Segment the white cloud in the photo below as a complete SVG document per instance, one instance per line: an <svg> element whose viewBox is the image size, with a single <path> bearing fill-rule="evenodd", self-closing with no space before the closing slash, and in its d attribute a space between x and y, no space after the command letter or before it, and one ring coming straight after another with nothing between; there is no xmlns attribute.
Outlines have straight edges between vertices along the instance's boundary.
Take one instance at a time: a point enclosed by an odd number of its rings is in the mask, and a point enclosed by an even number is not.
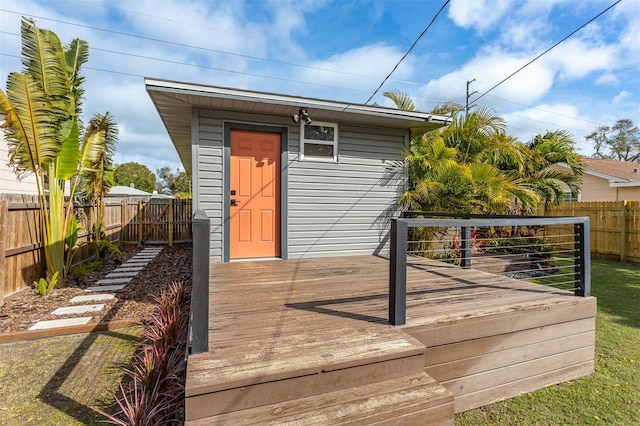
<svg viewBox="0 0 640 426"><path fill-rule="evenodd" d="M544 58L544 62L552 67L557 67L561 72L563 77L571 79L581 78L595 71L604 70L608 70L615 65L617 50L615 46L595 45L579 39L569 39L548 53Z"/></svg>
<svg viewBox="0 0 640 426"><path fill-rule="evenodd" d="M353 49L330 57L324 60L313 61L308 65L314 69L303 69L300 74L301 80L357 91L362 91L363 95L356 94L356 98L363 97L365 92L372 92L394 67L403 54L398 48L378 44L374 44ZM415 59L408 57L401 64L393 75L394 79L410 78L414 71L413 64Z"/></svg>
<svg viewBox="0 0 640 426"><path fill-rule="evenodd" d="M594 129L596 124L589 122L589 118L584 116L576 105L564 103L558 103L554 104L540 104L531 108L523 109L504 114L507 124L507 132L520 140L526 142L530 140L537 134L543 134L548 131L561 130L568 130L572 135L577 147L583 155L588 155L591 149L589 144L585 142L584 137Z"/></svg>
<svg viewBox="0 0 640 426"><path fill-rule="evenodd" d="M613 98L613 103L616 104L620 104L624 103L631 98L631 94L627 91L623 89L620 93Z"/></svg>
<svg viewBox="0 0 640 426"><path fill-rule="evenodd" d="M457 25L466 29L473 28L481 32L488 29L501 20L510 8L513 2L510 0L477 0L473 1L465 0L453 0L449 5L447 14L452 21Z"/></svg>
<svg viewBox="0 0 640 426"><path fill-rule="evenodd" d="M465 91L465 82L475 78L476 82L471 86L473 91L477 90L479 93L471 97L471 101L508 76L528 61L508 53L497 50L483 52L457 70L438 79L430 81L421 91L423 97L454 101L464 103ZM493 96L483 97L480 105L496 107L492 98L503 98L522 103L531 103L541 98L553 84L554 72L542 64L535 63L518 73L489 93ZM454 99L451 98L451 92L460 94Z"/></svg>
<svg viewBox="0 0 640 426"><path fill-rule="evenodd" d="M617 85L619 84L619 80L615 74L611 73L607 73L602 75L595 81L596 84L601 85Z"/></svg>

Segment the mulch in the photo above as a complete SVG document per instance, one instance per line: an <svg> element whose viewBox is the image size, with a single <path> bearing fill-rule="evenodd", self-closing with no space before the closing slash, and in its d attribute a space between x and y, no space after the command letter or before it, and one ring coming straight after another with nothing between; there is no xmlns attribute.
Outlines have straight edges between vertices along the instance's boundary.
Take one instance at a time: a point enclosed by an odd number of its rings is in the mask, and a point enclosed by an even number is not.
<svg viewBox="0 0 640 426"><path fill-rule="evenodd" d="M154 297L158 295L174 281L182 281L190 285L192 272L192 244L177 244L172 247L164 246L163 250L130 282L121 290L117 292L113 300L99 303L105 303L104 309L99 313L94 313L87 329L110 329L114 325L138 322L153 311L155 304ZM88 294L84 291L144 248L133 245L121 245L121 254L106 260L100 268L81 278L69 276L64 287L55 289L46 297L40 296L33 287L29 287L5 299L4 303L0 308L0 333L12 333L25 331L38 321L57 319L61 318L51 314L57 307L70 306L69 302L74 296ZM86 313L76 316L88 316ZM68 319L74 316L63 316Z"/></svg>

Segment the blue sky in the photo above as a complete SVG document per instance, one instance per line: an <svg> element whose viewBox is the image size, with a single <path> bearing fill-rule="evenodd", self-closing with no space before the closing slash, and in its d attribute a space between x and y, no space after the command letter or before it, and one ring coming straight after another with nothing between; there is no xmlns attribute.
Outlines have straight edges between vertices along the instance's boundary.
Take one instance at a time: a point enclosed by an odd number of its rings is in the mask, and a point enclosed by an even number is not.
<svg viewBox="0 0 640 426"><path fill-rule="evenodd" d="M120 137L115 163L138 161L154 171L161 166L180 167L180 162L168 136L144 88L143 76L360 103L367 100L443 5L445 0L329 1L298 1L58 0L3 0L0 6L0 78L4 90L8 73L20 70L20 16L33 17L38 26L55 31L64 43L78 37L90 43L90 58L83 71L86 78L84 108L87 119L94 112L111 112L120 126ZM590 155L593 149L584 137L601 125L613 125L617 119L629 118L640 125L640 0L625 0L479 100L477 106L492 108L507 121L507 132L525 142L547 130L563 129L572 133L581 154ZM609 7L616 0L512 0L452 0L371 102L391 106L381 92L398 89L412 96L419 110L428 110L445 101L465 102L466 82L474 79L470 91L477 91L472 100Z"/></svg>

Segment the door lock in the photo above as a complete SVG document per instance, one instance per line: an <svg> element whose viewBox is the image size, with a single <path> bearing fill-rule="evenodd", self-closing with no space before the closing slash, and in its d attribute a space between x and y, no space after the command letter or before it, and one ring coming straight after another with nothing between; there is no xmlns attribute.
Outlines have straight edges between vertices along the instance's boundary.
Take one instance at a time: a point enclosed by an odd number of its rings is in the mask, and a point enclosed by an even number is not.
<svg viewBox="0 0 640 426"><path fill-rule="evenodd" d="M231 199L230 201L230 205L232 206L236 206L237 205L237 201L235 199Z"/></svg>

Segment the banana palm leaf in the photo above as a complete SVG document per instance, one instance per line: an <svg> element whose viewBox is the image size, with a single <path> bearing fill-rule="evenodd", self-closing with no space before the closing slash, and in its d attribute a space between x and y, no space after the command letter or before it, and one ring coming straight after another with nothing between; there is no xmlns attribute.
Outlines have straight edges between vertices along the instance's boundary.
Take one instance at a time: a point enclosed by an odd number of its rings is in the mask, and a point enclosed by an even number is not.
<svg viewBox="0 0 640 426"><path fill-rule="evenodd" d="M7 93L1 92L0 101L6 120L5 126L11 129L8 140L11 151L11 161L19 171L29 170L37 172L57 157L60 148L55 137L56 133L56 121L52 114L50 104L39 83L30 75L12 73L8 76L7 85Z"/></svg>
<svg viewBox="0 0 640 426"><path fill-rule="evenodd" d="M66 64L61 56L63 51L61 43L56 34L48 30L37 28L31 19L23 18L21 27L22 45L22 62L25 67L26 73L31 74L42 86L42 88L46 94L54 98L63 98L67 97L69 92L68 85Z"/></svg>
<svg viewBox="0 0 640 426"><path fill-rule="evenodd" d="M74 39L69 45L65 51L65 62L69 70L69 74L68 78L71 86L72 96L75 101L75 106L74 104L76 118L80 116L82 111L80 99L81 100L85 91L81 88L84 81L84 77L80 75L80 69L83 64L87 62L89 55L88 45L85 41L78 39Z"/></svg>

